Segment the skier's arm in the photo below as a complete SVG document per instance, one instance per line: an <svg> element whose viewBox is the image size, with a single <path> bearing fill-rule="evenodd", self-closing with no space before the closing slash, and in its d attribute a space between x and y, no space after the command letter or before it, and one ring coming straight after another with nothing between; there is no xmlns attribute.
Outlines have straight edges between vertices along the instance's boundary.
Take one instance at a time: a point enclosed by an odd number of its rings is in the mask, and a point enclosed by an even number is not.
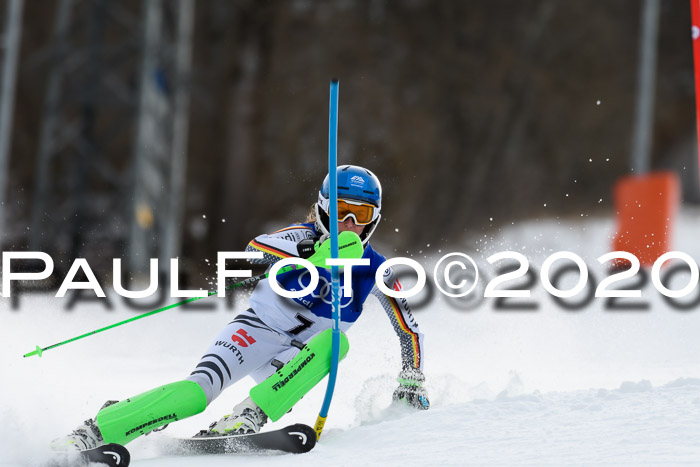
<svg viewBox="0 0 700 467"><path fill-rule="evenodd" d="M423 336L420 332L417 324L412 316L410 308L406 299L399 299L387 296L375 285L371 291L379 300L388 316L399 339L401 348L402 366L403 370L416 369L422 372L423 366ZM388 268L384 276L384 284L390 289L400 291L401 285L397 278L393 268Z"/></svg>
<svg viewBox="0 0 700 467"><path fill-rule="evenodd" d="M249 260L255 264L272 264L282 259L292 257L297 257L301 256L299 243L303 241L314 237L314 233L312 229L304 225L293 225L269 234L259 235L248 244L246 248L246 252L262 252L264 256L260 259Z"/></svg>
<svg viewBox="0 0 700 467"><path fill-rule="evenodd" d="M420 332L417 324L412 316L407 300L390 297L381 292L375 284L372 291L378 298L387 313L400 340L402 360L402 370L399 374L398 379L399 385L393 394L393 401L401 402L418 409L427 410L430 405L426 391L423 386L425 378L422 372L423 362L423 336ZM389 268L384 276L384 282L387 287L393 290L400 291L402 287L395 275L394 269Z"/></svg>

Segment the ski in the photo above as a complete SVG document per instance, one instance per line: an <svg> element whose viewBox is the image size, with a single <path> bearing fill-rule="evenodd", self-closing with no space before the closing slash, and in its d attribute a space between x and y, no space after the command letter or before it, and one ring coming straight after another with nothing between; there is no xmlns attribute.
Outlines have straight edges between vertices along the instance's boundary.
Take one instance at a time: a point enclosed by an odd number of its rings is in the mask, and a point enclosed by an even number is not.
<svg viewBox="0 0 700 467"><path fill-rule="evenodd" d="M128 451L125 447L118 444L111 443L92 449L61 454L59 458L49 464L51 467L68 466L73 467L78 465L83 466L91 465L91 463L98 463L105 464L110 467L127 467L130 462L130 455Z"/></svg>
<svg viewBox="0 0 700 467"><path fill-rule="evenodd" d="M290 453L304 453L309 451L316 445L316 435L314 429L304 424L294 424L278 430L245 435L213 436L198 436L175 440L174 447L172 454L183 455L218 454L226 454L267 451L274 450Z"/></svg>

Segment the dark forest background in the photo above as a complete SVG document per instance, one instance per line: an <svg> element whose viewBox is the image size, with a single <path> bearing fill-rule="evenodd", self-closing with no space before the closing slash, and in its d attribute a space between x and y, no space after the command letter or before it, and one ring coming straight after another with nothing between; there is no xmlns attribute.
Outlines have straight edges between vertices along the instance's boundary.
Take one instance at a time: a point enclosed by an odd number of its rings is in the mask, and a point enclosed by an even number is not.
<svg viewBox="0 0 700 467"><path fill-rule="evenodd" d="M218 250L240 250L257 234L304 218L327 171L328 85L332 76L340 79L339 130L339 162L364 165L379 175L385 189L383 220L375 236L377 243L402 252L455 245L466 235L529 218L612 214L611 189L616 179L631 172L630 153L635 106L641 9L641 0L405 0L261 1L245 0L200 0L195 3L186 187L183 224L182 256L197 267ZM693 66L689 3L684 0L661 1L652 157L652 168L677 170L683 181L685 202L698 202ZM39 136L51 59L48 53L57 2L28 1L25 5L7 199L9 230L4 235L4 249L26 249L33 196ZM94 263L123 253L123 224L128 215L129 194L90 198L80 228L84 232L77 252ZM128 126L118 137L124 143L102 148L110 158L129 164L133 132ZM66 217L45 249L59 255L70 251L61 237ZM97 107L101 124L111 126L110 106ZM123 1L121 5L139 15L140 1ZM87 168L87 177L99 193L99 175ZM56 180L70 176L69 163L55 174ZM130 74L127 56L120 66Z"/></svg>

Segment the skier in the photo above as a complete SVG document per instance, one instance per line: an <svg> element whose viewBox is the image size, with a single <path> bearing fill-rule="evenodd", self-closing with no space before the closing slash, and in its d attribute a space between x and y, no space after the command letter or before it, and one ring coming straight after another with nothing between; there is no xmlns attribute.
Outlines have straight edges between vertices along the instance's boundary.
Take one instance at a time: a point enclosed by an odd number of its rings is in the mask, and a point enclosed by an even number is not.
<svg viewBox="0 0 700 467"><path fill-rule="evenodd" d="M143 434L163 428L169 423L200 413L227 387L249 374L257 383L266 380L299 352L301 347L320 332L331 327L332 310L328 271L318 267L320 280L314 292L304 297L293 299L284 297L273 291L268 278L259 282L250 298L250 308L240 314L221 331L190 375L182 381L168 384L120 402L107 401L95 418L87 420L67 436L53 441L52 448L60 451L93 449L106 443L124 444ZM341 296L341 331L346 332L361 314L364 301L370 293L376 296L388 315L400 342L402 365L393 399L419 409L428 409L429 403L423 384L423 337L405 299L397 300L382 293L375 284L375 272L386 259L370 247L369 241L381 218L382 189L378 179L371 171L357 166L348 165L338 167L338 220L338 232L351 231L359 235L364 249L362 257L370 260L370 266L353 266L352 297ZM327 175L306 223L294 224L270 234L260 235L248 244L246 251L263 253L263 258L252 262L271 265L283 258L296 257L308 258L329 235L329 179ZM249 397L233 408L232 413L211 424L209 430L199 435L238 435L258 432L268 418L261 408ZM295 285L304 287L310 283L309 272L300 268L276 276L280 284L289 291ZM384 275L384 282L389 289L400 290L400 284L390 267Z"/></svg>

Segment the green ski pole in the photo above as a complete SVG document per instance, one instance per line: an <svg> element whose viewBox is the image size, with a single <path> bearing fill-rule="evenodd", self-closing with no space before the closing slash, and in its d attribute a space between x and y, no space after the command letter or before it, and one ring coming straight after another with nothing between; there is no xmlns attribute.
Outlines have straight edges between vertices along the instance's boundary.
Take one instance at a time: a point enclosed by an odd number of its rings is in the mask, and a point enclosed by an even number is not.
<svg viewBox="0 0 700 467"><path fill-rule="evenodd" d="M104 327L52 345L43 348L37 345L35 350L24 354L24 358L36 355L42 357L43 352L78 340L137 320L192 302L219 293L216 291L210 291L206 297L194 297L172 304L165 306L141 315L118 322ZM227 287L225 288L228 290L239 287L254 284L268 276L267 272L266 274L255 276Z"/></svg>
<svg viewBox="0 0 700 467"><path fill-rule="evenodd" d="M125 324L201 299L217 294L217 291L210 291L206 297L194 297L169 305L160 308L135 317L127 319L58 343L42 348L38 344L34 350L23 355L24 358L36 355L40 357L46 351ZM338 238L344 242L341 251L340 258L361 258L363 250L360 238L355 234L351 232L343 232L343 236ZM316 267L326 267L326 259L330 257L330 242L325 242L317 248L315 253L306 260ZM268 277L270 273L266 273L249 278L237 283L226 287L226 290L252 285ZM279 270L278 275L292 270L297 266L291 265Z"/></svg>

